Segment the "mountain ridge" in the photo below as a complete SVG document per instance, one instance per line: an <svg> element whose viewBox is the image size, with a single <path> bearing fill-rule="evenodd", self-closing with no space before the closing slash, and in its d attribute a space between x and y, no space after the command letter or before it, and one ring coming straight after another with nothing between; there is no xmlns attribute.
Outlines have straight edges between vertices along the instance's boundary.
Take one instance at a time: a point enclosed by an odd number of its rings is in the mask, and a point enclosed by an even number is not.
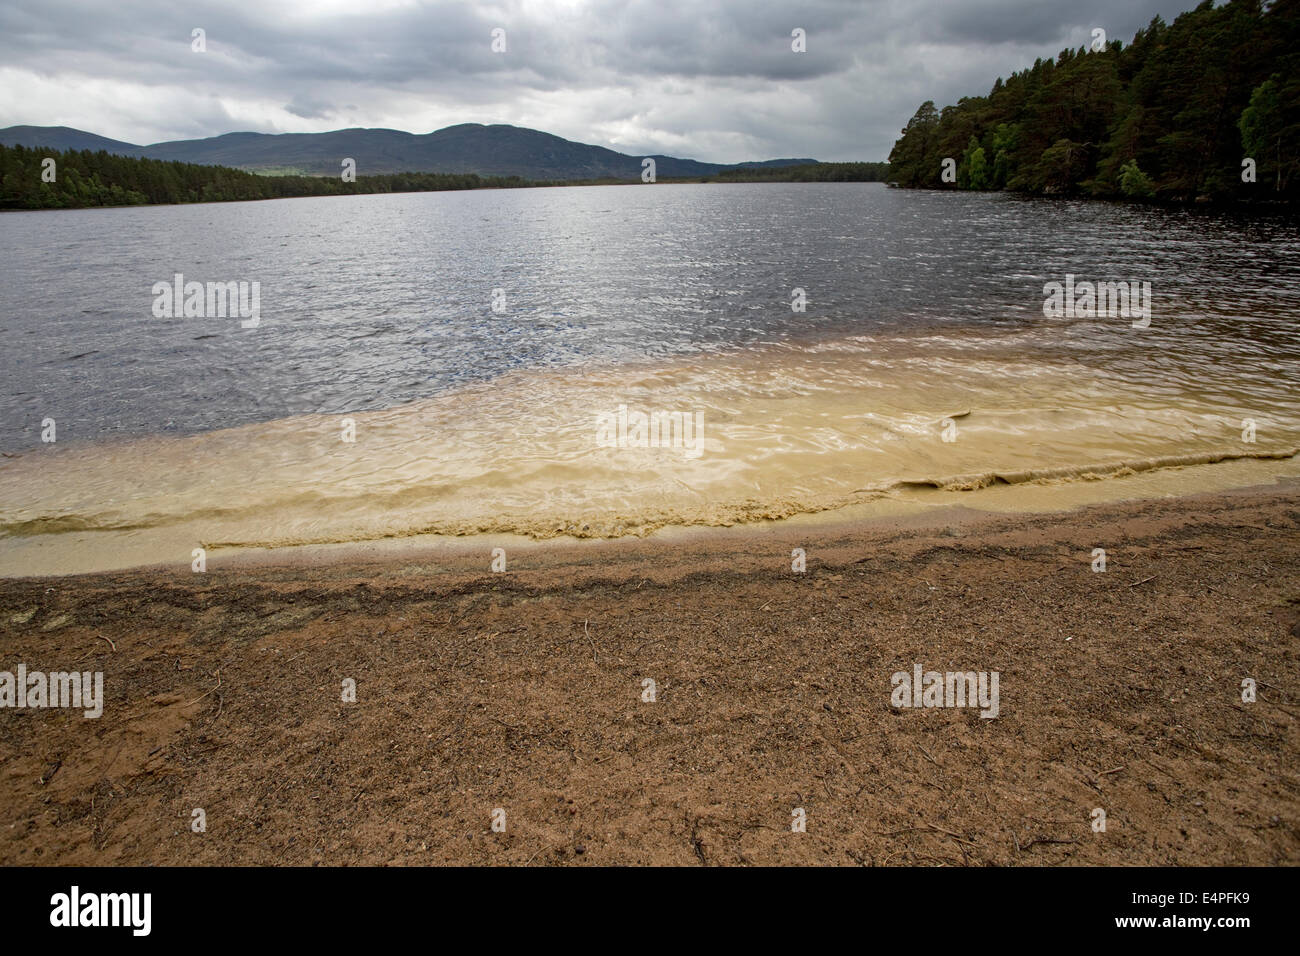
<svg viewBox="0 0 1300 956"><path fill-rule="evenodd" d="M264 174L293 173L317 176L339 176L344 159L354 159L358 175L410 172L475 173L481 176L518 176L529 180L641 179L643 156L626 154L604 147L580 143L545 132L506 124L463 123L422 134L382 128L355 127L319 133L265 133L238 131L200 139L168 141L142 146L67 127L12 126L0 130L0 145L110 152L125 156L231 167ZM751 169L816 164L813 159L778 159L730 164L712 163L653 154L658 178L712 176L729 169Z"/></svg>

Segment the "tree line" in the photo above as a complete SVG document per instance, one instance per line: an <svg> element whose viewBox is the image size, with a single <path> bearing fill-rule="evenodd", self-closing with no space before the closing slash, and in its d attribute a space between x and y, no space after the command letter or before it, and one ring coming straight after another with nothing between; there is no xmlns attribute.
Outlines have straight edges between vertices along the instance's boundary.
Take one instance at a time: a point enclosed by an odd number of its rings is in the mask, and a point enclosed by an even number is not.
<svg viewBox="0 0 1300 956"><path fill-rule="evenodd" d="M1297 200L1300 190L1300 0L1233 0L1219 7L1207 0L1167 25L1158 15L1126 45L1094 35L1093 42L995 82L988 96L966 97L940 111L928 100L910 120L890 153L890 179L902 186L1017 191L1032 194L1178 201L1209 200Z"/></svg>
<svg viewBox="0 0 1300 956"><path fill-rule="evenodd" d="M820 163L786 166L771 166L725 169L717 174L717 181L732 182L881 182L891 178L889 163L857 162L836 163Z"/></svg>
<svg viewBox="0 0 1300 956"><path fill-rule="evenodd" d="M616 184L621 180L541 181L516 177L487 177L478 175L412 172L356 177L353 183L338 177L258 174L228 167L129 157L98 151L62 151L42 148L0 145L0 209L45 209L237 201L295 197L565 185ZM682 182L803 182L884 181L890 168L887 163L817 163L804 165L723 170L716 178L664 180Z"/></svg>
<svg viewBox="0 0 1300 956"><path fill-rule="evenodd" d="M37 209L237 201L293 197L518 187L542 184L515 177L484 177L474 174L404 173L356 177L355 182L344 182L340 177L266 176L226 167L128 157L98 151L61 151L0 145L0 209Z"/></svg>

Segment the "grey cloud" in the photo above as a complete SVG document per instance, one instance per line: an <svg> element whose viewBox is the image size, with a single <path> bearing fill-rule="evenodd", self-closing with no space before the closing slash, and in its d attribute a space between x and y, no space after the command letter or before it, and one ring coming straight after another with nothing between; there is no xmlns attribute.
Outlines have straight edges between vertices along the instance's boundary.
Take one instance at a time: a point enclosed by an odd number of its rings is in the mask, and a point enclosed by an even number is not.
<svg viewBox="0 0 1300 956"><path fill-rule="evenodd" d="M993 80L1063 48L1087 44L1094 24L1126 41L1157 12L1169 19L1194 0L821 0L790 5L734 0L600 0L543 4L506 0L490 5L462 2L330 4L326 15L310 0L295 10L254 0L190 3L149 0L82 3L71 0L8 0L0 10L0 61L33 95L0 99L0 124L77 125L107 136L145 142L243 130L306 131L346 125L393 126L421 133L456 121L509 122L639 153L664 152L720 162L799 155L827 159L881 159L919 103L930 98L940 105L987 91ZM797 26L807 31L808 53L790 52L790 32ZM206 29L208 53L190 51L190 30ZM491 52L491 29L505 28L508 53ZM95 85L125 92L96 96Z"/></svg>
<svg viewBox="0 0 1300 956"><path fill-rule="evenodd" d="M1037 44L1057 52L1061 49L1088 46L1092 39L1092 29L1098 27L1106 31L1107 38L1128 41L1158 13L1170 21L1180 12L1194 6L1193 0L1148 0L1144 4L1128 0L1090 0L1086 3L1027 3L1022 0L967 0L949 4L944 14L929 21L934 36L956 43L973 42L989 44Z"/></svg>

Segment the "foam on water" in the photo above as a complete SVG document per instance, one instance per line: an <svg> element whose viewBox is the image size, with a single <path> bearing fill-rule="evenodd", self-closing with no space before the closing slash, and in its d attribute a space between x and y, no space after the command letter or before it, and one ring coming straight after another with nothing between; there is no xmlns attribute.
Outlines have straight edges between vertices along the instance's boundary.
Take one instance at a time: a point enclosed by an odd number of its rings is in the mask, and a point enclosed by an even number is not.
<svg viewBox="0 0 1300 956"><path fill-rule="evenodd" d="M782 519L874 504L877 511L951 501L956 491L972 506L995 486L1054 486L1053 507L1099 498L1086 484L1114 483L1114 498L1133 494L1121 479L1149 471L1163 476L1144 485L1144 495L1221 487L1205 469L1235 462L1229 486L1300 474L1296 398L1283 380L1267 395L1253 378L1239 391L1225 374L1203 387L1191 376L1171 376L1159 390L1112 375L1100 379L1067 356L1027 348L1022 334L947 334L874 336L719 353L667 362L616 365L579 371L524 371L394 408L345 416L307 415L181 437L161 437L35 450L0 465L0 572L7 575L88 570L172 561L187 565L192 547L248 549L421 536L519 535L534 539L642 536L665 527L722 526ZM599 440L598 420L619 409L698 414L704 425L699 457L675 447L613 447ZM344 417L355 420L356 441L343 442ZM1242 421L1256 422L1256 442L1243 441ZM1043 507L1042 497L1023 494L1024 507Z"/></svg>

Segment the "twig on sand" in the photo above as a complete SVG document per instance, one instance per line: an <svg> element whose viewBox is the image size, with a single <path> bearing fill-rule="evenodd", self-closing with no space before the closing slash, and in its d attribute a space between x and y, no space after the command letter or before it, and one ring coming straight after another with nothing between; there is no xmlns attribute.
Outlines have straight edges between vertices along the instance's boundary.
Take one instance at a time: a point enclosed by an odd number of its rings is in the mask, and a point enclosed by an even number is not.
<svg viewBox="0 0 1300 956"><path fill-rule="evenodd" d="M978 848L980 844L970 841L951 831L931 823L927 823L921 826L906 827L898 830L883 832L878 830L878 835L887 836L892 836L910 832L917 832L929 830L946 835L960 843L964 843Z"/></svg>
<svg viewBox="0 0 1300 956"><path fill-rule="evenodd" d="M1153 580L1157 577L1154 575L1128 585L1129 588L1135 587Z"/></svg>
<svg viewBox="0 0 1300 956"><path fill-rule="evenodd" d="M927 759L929 759L931 763L938 764L938 762L928 750L922 746L918 744L918 747Z"/></svg>
<svg viewBox="0 0 1300 956"><path fill-rule="evenodd" d="M1079 764L1085 776L1084 782L1099 793L1103 792L1100 786L1099 775L1086 766Z"/></svg>
<svg viewBox="0 0 1300 956"><path fill-rule="evenodd" d="M698 819L692 824L691 843L696 855L700 861L701 865L708 866L708 860L704 851L702 842L698 836Z"/></svg>
<svg viewBox="0 0 1300 956"><path fill-rule="evenodd" d="M197 703L218 689L221 685L220 668L216 672L217 682L216 686L204 694L188 703L187 706Z"/></svg>
<svg viewBox="0 0 1300 956"><path fill-rule="evenodd" d="M592 647L593 653L593 663L598 665L598 662L596 646L594 642L591 638L588 629L588 623L587 619L584 619L584 633Z"/></svg>
<svg viewBox="0 0 1300 956"><path fill-rule="evenodd" d="M542 853L559 845L560 844L546 844L524 863L525 866L531 864L534 859Z"/></svg>
<svg viewBox="0 0 1300 956"><path fill-rule="evenodd" d="M1028 849L1037 844L1076 844L1080 842L1076 839L1070 839L1066 840L1060 839L1036 837L1023 845L1023 849Z"/></svg>
<svg viewBox="0 0 1300 956"><path fill-rule="evenodd" d="M968 840L949 830L935 825L931 823L926 825L932 830L946 835L960 843L963 843L977 848L980 844Z"/></svg>

